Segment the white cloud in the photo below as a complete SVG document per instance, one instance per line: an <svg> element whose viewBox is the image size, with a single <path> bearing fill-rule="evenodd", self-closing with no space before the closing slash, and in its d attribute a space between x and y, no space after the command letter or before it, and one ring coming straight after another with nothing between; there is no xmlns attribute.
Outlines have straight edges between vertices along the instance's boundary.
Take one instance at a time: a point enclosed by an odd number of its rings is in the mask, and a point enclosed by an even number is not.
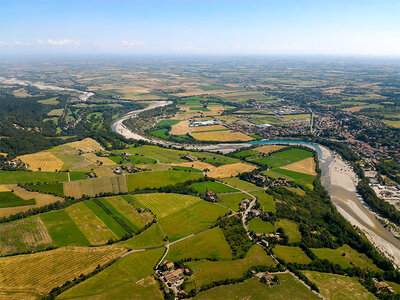
<svg viewBox="0 0 400 300"><path fill-rule="evenodd" d="M49 39L47 41L39 40L37 42L38 45L42 45L59 46L65 46L72 45L73 43L73 41L68 39L57 40Z"/></svg>
<svg viewBox="0 0 400 300"><path fill-rule="evenodd" d="M123 40L122 42L121 40L121 44L126 47L133 48L135 48L145 46L145 43L141 41L127 41Z"/></svg>

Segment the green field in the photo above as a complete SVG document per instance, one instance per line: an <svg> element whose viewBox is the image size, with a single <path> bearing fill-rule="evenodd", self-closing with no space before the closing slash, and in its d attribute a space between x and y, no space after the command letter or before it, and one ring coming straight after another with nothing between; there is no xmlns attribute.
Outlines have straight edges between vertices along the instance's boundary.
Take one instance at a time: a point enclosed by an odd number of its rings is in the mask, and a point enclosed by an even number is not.
<svg viewBox="0 0 400 300"><path fill-rule="evenodd" d="M23 206L30 205L34 205L35 203L35 199L25 200L16 195L12 192L0 192L0 208L10 207Z"/></svg>
<svg viewBox="0 0 400 300"><path fill-rule="evenodd" d="M199 160L218 166L225 164L231 164L236 163L241 161L237 159L213 153L203 152L196 152L162 148L157 146L146 145L141 147L127 149L122 151L132 154L137 154L152 158L157 160L161 163L178 163L187 162L187 160L179 157L182 155L190 154L199 158Z"/></svg>
<svg viewBox="0 0 400 300"><path fill-rule="evenodd" d="M143 213L141 214L120 196L115 196L117 197L110 197L106 199L117 211L125 217L137 228L141 229L143 228L149 223L153 220L153 216L149 213Z"/></svg>
<svg viewBox="0 0 400 300"><path fill-rule="evenodd" d="M53 194L58 196L63 197L64 195L63 183L53 183L51 184L46 184L34 185L30 185L26 186L27 191L28 190L35 191L42 193L46 193Z"/></svg>
<svg viewBox="0 0 400 300"><path fill-rule="evenodd" d="M304 253L300 247L293 247L289 246L277 245L273 250L275 256L279 258L284 260L286 263L290 263L290 262L302 264L307 264L311 263L311 259Z"/></svg>
<svg viewBox="0 0 400 300"><path fill-rule="evenodd" d="M38 100L37 102L42 104L49 105L55 105L59 104L59 101L57 101L58 97L55 97L51 98L42 100Z"/></svg>
<svg viewBox="0 0 400 300"><path fill-rule="evenodd" d="M358 280L357 278L340 275L326 273L322 273L313 271L303 271L303 273L310 281L315 283L319 289L322 296L323 296L328 300L353 300L364 299L369 300L376 299L374 295L369 292Z"/></svg>
<svg viewBox="0 0 400 300"><path fill-rule="evenodd" d="M289 239L289 243L296 243L301 241L301 234L299 230L299 225L296 223L292 221L285 219L281 219L275 224L276 228L280 228L279 227L283 228L285 233L288 237Z"/></svg>
<svg viewBox="0 0 400 300"><path fill-rule="evenodd" d="M240 179L236 177L231 177L233 178L225 178L221 180L223 182L242 190L249 192L251 191L262 190L262 188L248 182L241 180Z"/></svg>
<svg viewBox="0 0 400 300"><path fill-rule="evenodd" d="M173 213L183 209L202 200L199 198L193 196L170 193L150 193L147 194L132 195L132 199L133 198L141 203L146 207L150 209L158 218L162 218L167 216Z"/></svg>
<svg viewBox="0 0 400 300"><path fill-rule="evenodd" d="M22 183L20 184L27 183L41 183L48 182L46 183L59 182L63 182L68 181L68 173L62 173L40 172L18 171L0 171L0 184L15 184Z"/></svg>
<svg viewBox="0 0 400 300"><path fill-rule="evenodd" d="M165 241L163 241L164 237L165 237L158 223L155 223L150 227L139 235L136 236L128 240L121 242L118 243L131 249L142 249L156 247L161 246L165 244Z"/></svg>
<svg viewBox="0 0 400 300"><path fill-rule="evenodd" d="M153 188L157 188L170 185L174 185L178 183L183 183L190 180L196 180L204 176L200 173L191 173L179 171L174 171L170 170L168 171L142 172L129 175L126 177L127 185L129 191L133 191L137 189Z"/></svg>
<svg viewBox="0 0 400 300"><path fill-rule="evenodd" d="M172 166L172 170L174 170L188 172L202 173L202 170L197 169L190 167L176 166Z"/></svg>
<svg viewBox="0 0 400 300"><path fill-rule="evenodd" d="M136 155L131 155L130 157L129 155L130 162L134 164L154 164L158 162L154 159L142 156Z"/></svg>
<svg viewBox="0 0 400 300"><path fill-rule="evenodd" d="M211 261L207 260L193 261L186 264L195 272L188 281L196 284L197 288L199 288L203 285L216 281L233 278L238 278L240 277L253 266L260 265L275 265L275 263L271 257L267 255L264 249L257 245L253 245L243 259L220 261Z"/></svg>
<svg viewBox="0 0 400 300"><path fill-rule="evenodd" d="M77 171L68 172L70 173L70 180L72 181L81 180L85 179L85 172Z"/></svg>
<svg viewBox="0 0 400 300"><path fill-rule="evenodd" d="M89 246L90 243L83 233L79 229L65 210L56 211L40 215L40 219L42 220L48 231L53 241L51 244L58 247L68 245L85 246Z"/></svg>
<svg viewBox="0 0 400 300"><path fill-rule="evenodd" d="M305 186L311 189L313 189L313 183L315 179L316 176L311 175L297 172L278 168L271 171L273 172L284 176L280 176L291 180L300 185ZM269 170L265 173L268 175Z"/></svg>
<svg viewBox="0 0 400 300"><path fill-rule="evenodd" d="M231 209L235 211L237 211L239 210L239 206L242 200L245 199L250 198L247 194L239 192L237 193L232 193L218 194L218 198L220 199L219 205L220 204Z"/></svg>
<svg viewBox="0 0 400 300"><path fill-rule="evenodd" d="M148 284L142 284L136 283L141 279L146 278L154 272L153 268L161 257L165 249L162 248L153 250L131 254L122 258L101 272L68 290L60 295L57 299L85 298L112 299L163 299L161 292L158 288L158 284L154 279L146 280Z"/></svg>
<svg viewBox="0 0 400 300"><path fill-rule="evenodd" d="M223 233L220 228L216 227L173 245L170 248L166 260L173 261L178 261L182 259L189 258L208 258L213 260L217 260L232 259L232 252L229 245L226 241Z"/></svg>
<svg viewBox="0 0 400 300"><path fill-rule="evenodd" d="M162 128L169 127L176 124L180 122L180 120L162 120L158 122L156 126L158 128Z"/></svg>
<svg viewBox="0 0 400 300"><path fill-rule="evenodd" d="M366 268L370 269L374 271L378 271L379 269L372 261L372 260L362 253L358 253L358 252L347 245L343 245L343 246L337 249L321 248L311 248L312 252L320 259L326 259L335 264L339 264L343 268L350 268L356 266L362 268Z"/></svg>
<svg viewBox="0 0 400 300"><path fill-rule="evenodd" d="M169 129L163 128L161 129L155 130L150 132L150 134L156 137L163 139L169 139L169 135L167 134L169 131Z"/></svg>
<svg viewBox="0 0 400 300"><path fill-rule="evenodd" d="M205 181L203 182L195 183L189 186L199 193L202 194L206 193L208 191L213 191L216 193L223 193L238 192L238 190L237 190L225 185L218 182Z"/></svg>
<svg viewBox="0 0 400 300"><path fill-rule="evenodd" d="M262 233L266 234L268 233L272 233L276 231L275 227L270 222L266 222L259 218L254 218L256 219L253 219L248 222L248 226L249 230L254 232L257 233Z"/></svg>
<svg viewBox="0 0 400 300"><path fill-rule="evenodd" d="M228 211L228 210L220 206L201 200L187 207L160 219L159 222L161 226L167 235L170 241L174 241L212 226L217 221L218 217L225 215Z"/></svg>
<svg viewBox="0 0 400 300"><path fill-rule="evenodd" d="M254 159L259 157L261 155L257 152L252 150L243 150L232 154L233 157L241 159L249 158L250 159L254 158Z"/></svg>
<svg viewBox="0 0 400 300"><path fill-rule="evenodd" d="M9 255L11 254L43 249L51 244L51 238L41 220L37 216L11 222L0 224L0 255Z"/></svg>
<svg viewBox="0 0 400 300"><path fill-rule="evenodd" d="M123 236L127 234L127 232L120 224L115 221L111 215L109 215L99 206L92 200L88 200L90 201L85 201L84 204L107 226L118 238L122 238Z"/></svg>
<svg viewBox="0 0 400 300"><path fill-rule="evenodd" d="M260 282L260 280L256 278L252 278L241 283L230 285L223 285L200 293L192 299L201 300L228 299L242 300L244 299L261 300L285 300L289 299L294 300L296 299L301 300L307 299L308 300L319 299L319 297L314 294L306 287L291 275L289 274L279 274L278 277L280 284L277 286L268 286Z"/></svg>
<svg viewBox="0 0 400 300"><path fill-rule="evenodd" d="M71 218L77 226L81 232L82 232L92 245L97 245L106 244L108 240L112 239L116 239L118 237L104 224L85 204L81 202L68 207L66 211Z"/></svg>
<svg viewBox="0 0 400 300"><path fill-rule="evenodd" d="M313 154L309 151L301 149L292 148L292 149L282 151L273 153L270 156L257 159L253 160L253 162L259 163L259 164L268 166L268 168L278 168L282 166L302 160L312 156Z"/></svg>
<svg viewBox="0 0 400 300"><path fill-rule="evenodd" d="M261 191L254 191L250 193L252 195L256 197L257 198L257 202L259 203L264 212L271 212L275 213L276 211L275 202L272 196L268 194L263 190L259 190Z"/></svg>

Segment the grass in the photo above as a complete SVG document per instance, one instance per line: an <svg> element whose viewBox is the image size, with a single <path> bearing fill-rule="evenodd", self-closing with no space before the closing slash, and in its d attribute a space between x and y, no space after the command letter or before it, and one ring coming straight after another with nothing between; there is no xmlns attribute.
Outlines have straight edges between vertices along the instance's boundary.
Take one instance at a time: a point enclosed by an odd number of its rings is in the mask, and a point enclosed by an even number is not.
<svg viewBox="0 0 400 300"><path fill-rule="evenodd" d="M30 185L26 186L26 189L29 190L36 191L41 193L45 193L52 194L62 197L64 196L64 194L63 183L54 183L52 184L46 184L34 185Z"/></svg>
<svg viewBox="0 0 400 300"><path fill-rule="evenodd" d="M162 231L160 226L157 222L140 234L128 240L118 243L131 249L142 249L156 247L161 246L165 244L164 240L165 236Z"/></svg>
<svg viewBox="0 0 400 300"><path fill-rule="evenodd" d="M172 170L188 172L202 173L202 171L201 170L190 167L178 166L174 166L173 165Z"/></svg>
<svg viewBox="0 0 400 300"><path fill-rule="evenodd" d="M364 299L369 300L376 299L374 295L367 290L365 288L358 280L357 278L340 275L326 273L322 273L313 271L303 271L304 275L311 281L315 283L319 289L322 296L323 296L327 299L348 300L353 300Z"/></svg>
<svg viewBox="0 0 400 300"><path fill-rule="evenodd" d="M163 128L161 129L155 130L150 132L150 134L156 137L163 139L169 139L169 135L167 134L169 131L169 129Z"/></svg>
<svg viewBox="0 0 400 300"><path fill-rule="evenodd" d="M0 270L9 270L6 272L2 272L2 276L0 284L0 289L10 291L20 291L29 292L37 295L46 296L54 288L62 285L66 282L78 277L82 274L88 274L96 269L97 265L103 265L115 259L124 253L126 250L125 248L113 246L93 247L65 247L54 250L41 252L33 254L0 258Z"/></svg>
<svg viewBox="0 0 400 300"><path fill-rule="evenodd" d="M34 205L35 203L35 199L25 200L19 197L12 192L0 192L0 208L10 207L23 206L30 205Z"/></svg>
<svg viewBox="0 0 400 300"><path fill-rule="evenodd" d="M369 269L373 271L379 271L380 269L373 264L372 260L365 255L358 252L347 245L343 245L343 246L337 249L321 248L311 248L312 252L320 259L326 259L335 264L339 264L343 268L350 268L356 266L361 268L365 268Z"/></svg>
<svg viewBox="0 0 400 300"><path fill-rule="evenodd" d="M280 228L279 227L283 228L285 233L288 237L289 239L289 243L296 243L301 241L301 234L299 230L299 225L296 223L292 221L285 219L281 219L275 224L276 228Z"/></svg>
<svg viewBox="0 0 400 300"><path fill-rule="evenodd" d="M197 287L197 288L215 281L234 278L239 278L253 266L264 265L275 265L275 263L271 257L267 255L264 249L257 245L253 245L243 259L220 261L211 261L207 260L193 261L186 264L194 271L194 274L190 277L189 282L195 282Z"/></svg>
<svg viewBox="0 0 400 300"><path fill-rule="evenodd" d="M258 152L251 150L244 150L237 152L231 155L233 156L233 157L241 159L250 158L258 158L260 154Z"/></svg>
<svg viewBox="0 0 400 300"><path fill-rule="evenodd" d="M72 181L81 180L85 179L85 172L75 171L69 172L70 174L70 180Z"/></svg>
<svg viewBox="0 0 400 300"><path fill-rule="evenodd" d="M60 210L40 215L40 218L45 225L52 239L52 244L58 247L68 245L85 246L89 246L90 243L83 233L79 229L65 210Z"/></svg>
<svg viewBox="0 0 400 300"><path fill-rule="evenodd" d="M50 245L52 240L45 227L39 218L40 217L32 217L12 222L0 224L0 255L7 255L35 250L39 250Z"/></svg>
<svg viewBox="0 0 400 300"><path fill-rule="evenodd" d="M80 230L85 236L89 241L91 245L97 245L106 244L108 240L117 238L117 236L106 226L104 222L99 219L84 203L78 203L67 208L66 207L66 211L71 218L75 223Z"/></svg>
<svg viewBox="0 0 400 300"><path fill-rule="evenodd" d="M22 183L20 184L27 183L42 183L46 182L48 183L59 182L63 182L68 181L68 177L67 173L63 173L41 172L17 171L0 171L0 184L15 184Z"/></svg>
<svg viewBox="0 0 400 300"><path fill-rule="evenodd" d="M274 226L274 225L269 222L266 222L259 218L254 218L256 219L253 219L248 222L248 226L249 230L254 232L257 233L263 233L265 234L275 232L276 230Z"/></svg>
<svg viewBox="0 0 400 300"><path fill-rule="evenodd" d="M121 227L121 225L116 222L113 218L113 217L109 215L99 206L92 200L88 200L90 201L85 201L84 203L100 220L104 222L104 223L118 238L122 238L127 233L125 229Z"/></svg>
<svg viewBox="0 0 400 300"><path fill-rule="evenodd" d="M290 274L279 274L278 276L280 284L277 286L268 286L260 282L260 280L256 278L249 279L241 283L230 285L223 285L200 293L193 298L197 300L232 299L240 300L238 299L271 300L302 299L316 300L320 298L314 294Z"/></svg>
<svg viewBox="0 0 400 300"><path fill-rule="evenodd" d="M395 293L400 294L400 284L388 281L384 281L388 284L390 285L388 286L391 286L395 292Z"/></svg>
<svg viewBox="0 0 400 300"><path fill-rule="evenodd" d="M250 198L247 194L239 192L239 193L218 194L218 198L220 199L219 205L220 204L231 209L235 211L237 211L239 210L239 206L242 200L245 199Z"/></svg>
<svg viewBox="0 0 400 300"><path fill-rule="evenodd" d="M288 170L278 168L273 170L273 172L283 175L289 179L293 180L294 182L312 189L314 180L316 176L306 174Z"/></svg>
<svg viewBox="0 0 400 300"><path fill-rule="evenodd" d="M129 227L124 227L128 232L129 228L134 232L136 232L140 229L135 224L131 222L131 220L126 217L119 211L107 200L103 198L99 198L98 200L112 213L113 217L118 219L124 224L128 226ZM118 207L122 210L127 207L122 208L123 204L113 200L113 204L118 205ZM133 211L126 211L127 214ZM118 199L116 198L111 198L111 200ZM129 204L125 202L128 206L129 206ZM120 198L123 202L124 200Z"/></svg>
<svg viewBox="0 0 400 300"><path fill-rule="evenodd" d="M221 181L237 188L248 192L252 191L261 190L263 189L251 183L238 179L240 178L234 177L232 178L227 178L221 179Z"/></svg>
<svg viewBox="0 0 400 300"><path fill-rule="evenodd" d="M140 229L144 228L147 224L153 220L153 216L148 212L147 212L140 214L135 208L127 202L121 197L117 196L118 197L111 197L106 199L109 204L117 211L121 214L136 228Z"/></svg>
<svg viewBox="0 0 400 300"><path fill-rule="evenodd" d="M150 193L148 194L132 195L133 198L138 201L146 207L150 209L158 218L162 218L174 213L198 202L203 200L199 198L188 195L175 194L171 193Z"/></svg>
<svg viewBox="0 0 400 300"><path fill-rule="evenodd" d="M161 121L157 123L156 127L158 128L162 128L169 127L176 124L180 122L180 120L161 120Z"/></svg>
<svg viewBox="0 0 400 300"><path fill-rule="evenodd" d="M307 264L311 263L311 259L304 253L300 247L293 247L289 246L277 245L273 250L274 253L278 258L282 259L287 263L292 263Z"/></svg>
<svg viewBox="0 0 400 300"><path fill-rule="evenodd" d="M159 222L161 226L167 235L170 241L174 241L212 226L217 221L218 217L225 215L229 211L224 208L206 201L199 201L166 217L160 219Z"/></svg>
<svg viewBox="0 0 400 300"><path fill-rule="evenodd" d="M155 164L157 161L154 159L137 155L131 155L130 157L129 155L130 162L134 164Z"/></svg>
<svg viewBox="0 0 400 300"><path fill-rule="evenodd" d="M199 173L190 173L178 171L168 170L170 171L145 172L137 173L129 175L126 178L128 190L133 191L137 189L154 188L159 188L164 186L173 185L179 183L183 183L190 180L196 180L204 176Z"/></svg>
<svg viewBox="0 0 400 300"><path fill-rule="evenodd" d="M292 148L292 149L276 152L267 157L265 157L253 160L253 162L255 162L265 166L265 164L269 168L278 168L282 166L302 160L312 156L312 153L309 151L301 149Z"/></svg>
<svg viewBox="0 0 400 300"><path fill-rule="evenodd" d="M57 101L58 97L55 97L51 98L42 100L38 100L37 102L45 105L55 105L59 104L59 101Z"/></svg>
<svg viewBox="0 0 400 300"><path fill-rule="evenodd" d="M124 193L128 192L127 188L125 178L124 176L110 176L108 177L102 177L91 179L83 180L82 182L83 190L83 194L90 196L94 196L98 195L102 193L110 193L117 194L121 192ZM65 192L67 195L67 190Z"/></svg>
<svg viewBox="0 0 400 300"><path fill-rule="evenodd" d="M250 193L252 195L256 197L257 199L257 201L260 205L264 212L271 212L275 213L276 211L275 203L273 197L265 192L264 190L260 190L258 191L254 191Z"/></svg>
<svg viewBox="0 0 400 300"><path fill-rule="evenodd" d="M211 111L207 108L203 107L190 107L190 110L199 111Z"/></svg>
<svg viewBox="0 0 400 300"><path fill-rule="evenodd" d="M225 185L218 182L205 181L203 182L195 183L189 186L199 193L202 194L206 193L208 191L213 191L216 193L224 193L237 192L237 190L228 186Z"/></svg>
<svg viewBox="0 0 400 300"><path fill-rule="evenodd" d="M63 293L57 298L61 299L82 298L88 298L95 297L101 299L162 299L161 292L159 291L157 283L153 280L152 288L146 289L147 284L137 283L140 279L145 278L154 273L153 268L163 254L164 249L156 249L154 250L131 254L122 258L101 272L77 285Z"/></svg>
<svg viewBox="0 0 400 300"><path fill-rule="evenodd" d="M166 255L166 260L173 261L178 261L187 258L200 258L198 259L206 258L214 260L221 260L232 259L232 252L229 245L226 241L223 233L220 228L217 227L210 230L201 233L195 236L180 242L171 246L167 256Z"/></svg>

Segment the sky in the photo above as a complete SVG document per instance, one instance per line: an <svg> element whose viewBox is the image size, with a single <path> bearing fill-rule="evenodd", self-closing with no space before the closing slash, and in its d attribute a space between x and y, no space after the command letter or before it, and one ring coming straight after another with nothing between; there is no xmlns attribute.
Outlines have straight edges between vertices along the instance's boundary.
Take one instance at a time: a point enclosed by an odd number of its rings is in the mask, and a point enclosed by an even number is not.
<svg viewBox="0 0 400 300"><path fill-rule="evenodd" d="M160 0L126 1L74 0L60 1L56 0L38 1L0 0L0 54L19 54L24 55L49 54L110 54L135 55L344 55L400 56L400 0L376 0L372 1L338 0L245 0L213 0Z"/></svg>

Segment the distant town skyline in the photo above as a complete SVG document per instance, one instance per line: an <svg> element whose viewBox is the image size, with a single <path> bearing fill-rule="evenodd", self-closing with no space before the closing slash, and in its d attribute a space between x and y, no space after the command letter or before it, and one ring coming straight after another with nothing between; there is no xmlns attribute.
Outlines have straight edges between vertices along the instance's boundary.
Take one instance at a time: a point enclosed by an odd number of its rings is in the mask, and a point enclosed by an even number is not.
<svg viewBox="0 0 400 300"><path fill-rule="evenodd" d="M160 55L297 55L355 55L400 56L400 1L389 0L375 1L322 1L303 0L239 1L211 0L193 1L186 0L114 1L79 0L59 1L7 1L0 1L0 54L21 54L26 55L49 54L85 54Z"/></svg>

